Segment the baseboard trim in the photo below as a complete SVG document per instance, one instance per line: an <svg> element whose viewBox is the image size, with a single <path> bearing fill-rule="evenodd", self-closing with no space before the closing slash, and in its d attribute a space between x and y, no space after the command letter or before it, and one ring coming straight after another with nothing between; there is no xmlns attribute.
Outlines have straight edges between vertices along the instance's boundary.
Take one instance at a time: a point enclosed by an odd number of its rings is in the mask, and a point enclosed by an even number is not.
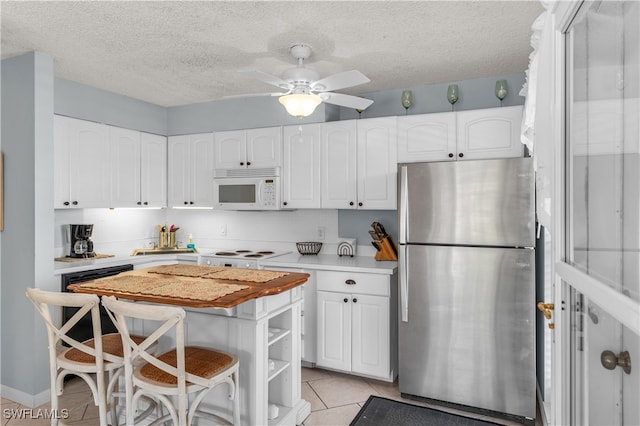
<svg viewBox="0 0 640 426"><path fill-rule="evenodd" d="M50 395L49 388L35 395L32 395L5 385L0 386L0 393L4 399L7 399L18 403L28 408L34 408L44 404L50 401Z"/></svg>

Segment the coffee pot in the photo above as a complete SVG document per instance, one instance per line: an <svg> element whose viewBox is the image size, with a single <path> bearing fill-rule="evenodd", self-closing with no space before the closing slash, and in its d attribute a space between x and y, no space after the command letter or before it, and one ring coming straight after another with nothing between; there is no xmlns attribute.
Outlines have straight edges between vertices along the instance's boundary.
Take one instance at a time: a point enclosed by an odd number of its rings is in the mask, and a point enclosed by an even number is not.
<svg viewBox="0 0 640 426"><path fill-rule="evenodd" d="M91 238L93 228L93 224L73 224L69 226L69 240L70 244L69 257L78 258L86 258L95 256L93 245Z"/></svg>

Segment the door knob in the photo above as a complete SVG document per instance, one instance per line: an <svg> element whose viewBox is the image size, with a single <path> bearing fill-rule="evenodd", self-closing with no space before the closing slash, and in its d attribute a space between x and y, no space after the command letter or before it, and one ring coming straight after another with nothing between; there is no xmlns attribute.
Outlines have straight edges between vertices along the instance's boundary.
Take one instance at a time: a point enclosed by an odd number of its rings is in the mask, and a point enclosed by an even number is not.
<svg viewBox="0 0 640 426"><path fill-rule="evenodd" d="M617 357L614 352L608 350L604 350L601 355L601 363L604 368L611 370L615 369L619 365L627 375L631 373L631 359L630 355L628 351L621 352Z"/></svg>
<svg viewBox="0 0 640 426"><path fill-rule="evenodd" d="M551 321L552 315L551 311L554 309L554 304L550 303L538 302L537 307L543 314L547 320ZM552 322L548 322L550 323L548 325L550 329L554 329L556 325Z"/></svg>

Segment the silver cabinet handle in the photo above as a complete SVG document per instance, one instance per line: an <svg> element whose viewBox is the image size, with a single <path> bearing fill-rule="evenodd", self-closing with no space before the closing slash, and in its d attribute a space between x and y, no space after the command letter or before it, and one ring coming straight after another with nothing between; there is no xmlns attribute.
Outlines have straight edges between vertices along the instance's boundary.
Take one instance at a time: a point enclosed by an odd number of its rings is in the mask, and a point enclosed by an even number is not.
<svg viewBox="0 0 640 426"><path fill-rule="evenodd" d="M351 279L347 279L345 282L345 284L350 285L356 285L356 281L355 281Z"/></svg>

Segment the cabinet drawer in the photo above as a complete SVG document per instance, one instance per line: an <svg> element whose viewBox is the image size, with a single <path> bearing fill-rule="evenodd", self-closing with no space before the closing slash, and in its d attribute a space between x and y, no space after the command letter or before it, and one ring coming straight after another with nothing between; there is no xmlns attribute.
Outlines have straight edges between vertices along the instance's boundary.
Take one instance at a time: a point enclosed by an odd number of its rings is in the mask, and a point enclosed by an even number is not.
<svg viewBox="0 0 640 426"><path fill-rule="evenodd" d="M389 282L389 276L381 274L358 273L331 271L317 271L316 275L317 281L317 290L326 291L386 296L390 295Z"/></svg>

